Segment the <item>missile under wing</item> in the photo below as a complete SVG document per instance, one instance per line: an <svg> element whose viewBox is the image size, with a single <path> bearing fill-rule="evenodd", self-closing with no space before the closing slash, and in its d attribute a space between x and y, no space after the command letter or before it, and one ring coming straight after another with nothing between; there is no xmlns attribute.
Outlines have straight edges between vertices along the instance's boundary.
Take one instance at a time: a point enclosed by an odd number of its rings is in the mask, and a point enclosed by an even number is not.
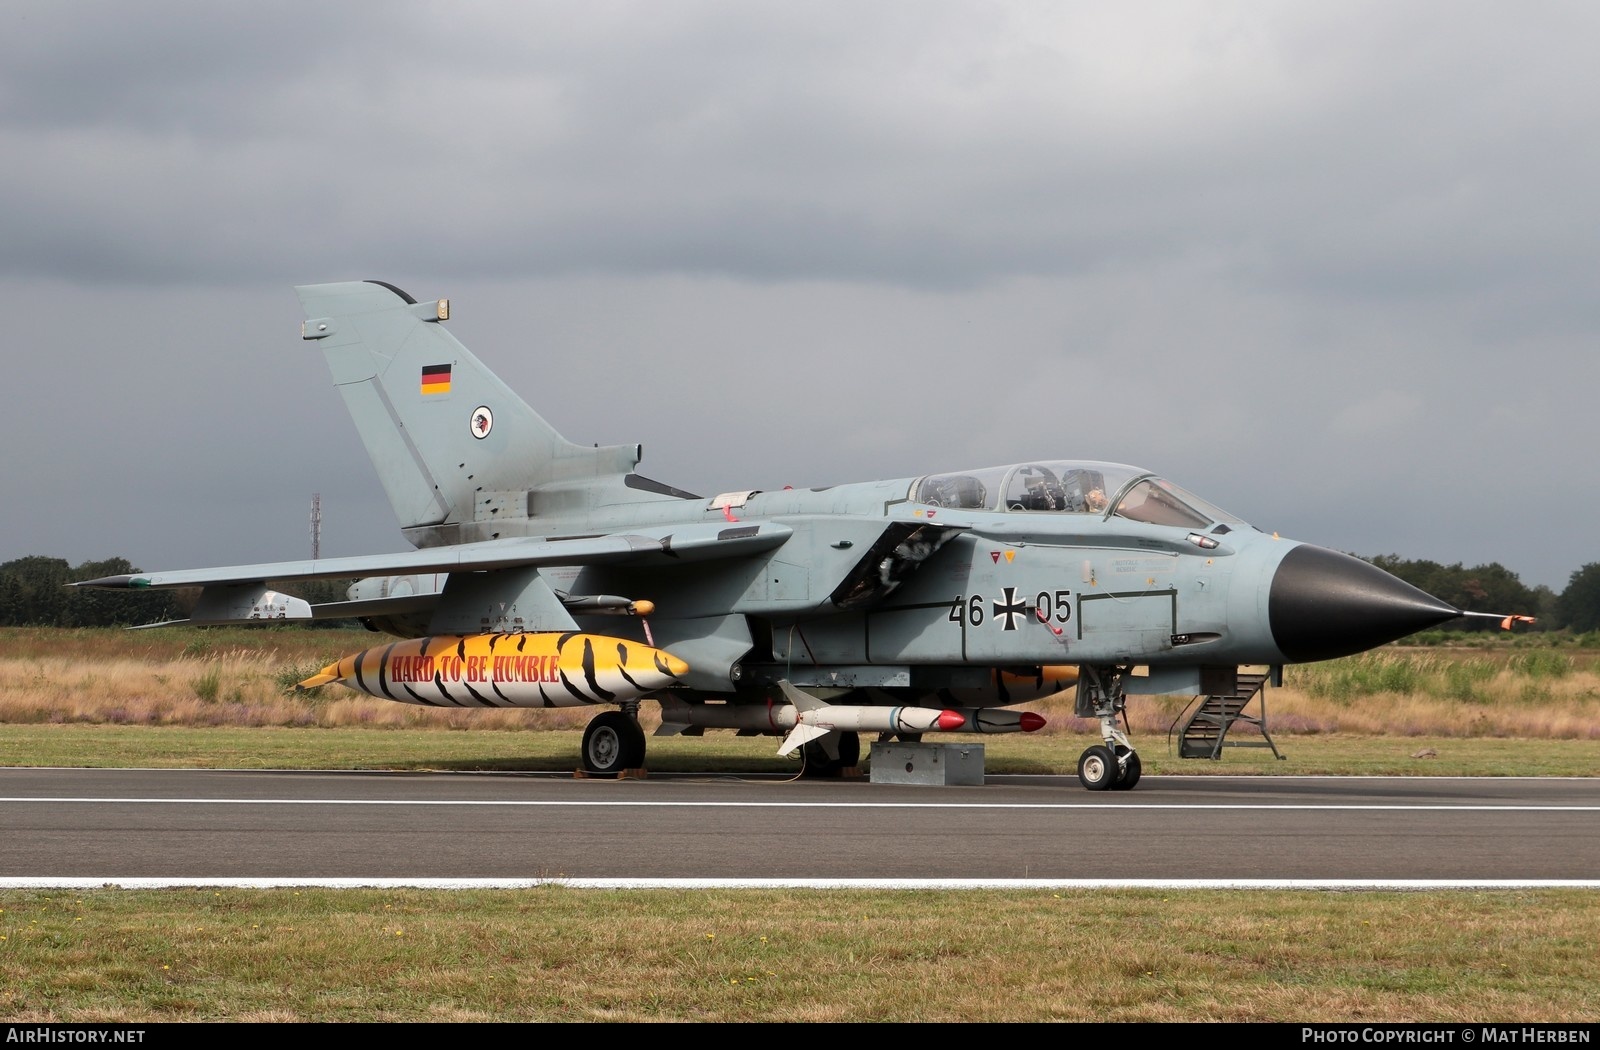
<svg viewBox="0 0 1600 1050"><path fill-rule="evenodd" d="M861 731L911 740L930 733L1033 732L1044 720L1019 706L1074 688L1077 714L1098 720L1104 741L1080 755L1079 778L1090 790L1132 788L1141 765L1121 719L1128 693L1205 693L1251 664L1274 667L1353 654L1466 614L1355 557L1265 533L1152 472L1128 464L1061 458L816 488L694 494L640 475L641 445L586 446L569 442L447 331L448 300L419 302L392 285L370 281L301 286L302 340L321 351L413 551L360 557L137 573L84 582L95 587L201 587L190 623L219 624L354 617L401 640L345 657L303 683L309 689L335 683L400 702L449 707L597 707L582 744L585 768L606 774L643 766L646 746L638 705L659 703L663 732L699 733L710 727L775 735L818 771L856 764ZM267 584L353 577L348 600L314 607Z"/></svg>

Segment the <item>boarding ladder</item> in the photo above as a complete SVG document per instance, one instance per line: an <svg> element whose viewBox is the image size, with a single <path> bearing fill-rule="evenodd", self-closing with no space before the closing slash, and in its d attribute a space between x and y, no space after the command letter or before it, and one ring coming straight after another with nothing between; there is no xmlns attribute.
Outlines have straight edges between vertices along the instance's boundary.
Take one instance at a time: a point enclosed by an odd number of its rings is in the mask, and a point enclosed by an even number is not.
<svg viewBox="0 0 1600 1050"><path fill-rule="evenodd" d="M1204 684L1212 691L1195 697L1180 715L1173 728L1179 735L1178 757L1220 759L1222 747L1269 747L1279 760L1283 759L1267 731L1264 687L1270 675L1267 671L1241 667L1222 674L1206 674ZM1229 731L1237 722L1257 727L1261 739L1229 739ZM1259 715L1246 715L1243 710L1259 696Z"/></svg>

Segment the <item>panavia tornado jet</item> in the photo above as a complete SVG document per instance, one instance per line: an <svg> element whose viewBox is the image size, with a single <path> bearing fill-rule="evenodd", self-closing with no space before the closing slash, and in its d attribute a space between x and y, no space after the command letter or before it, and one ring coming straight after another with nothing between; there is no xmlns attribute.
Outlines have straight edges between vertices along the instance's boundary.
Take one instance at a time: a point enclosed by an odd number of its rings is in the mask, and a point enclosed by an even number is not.
<svg viewBox="0 0 1600 1050"><path fill-rule="evenodd" d="M637 718L643 701L660 704L660 733L698 734L711 727L781 737L780 754L800 751L808 771L831 772L858 763L861 733L910 743L927 735L1036 731L1044 718L1019 706L1073 688L1077 715L1098 720L1104 742L1082 752L1078 777L1088 790L1132 789L1142 770L1123 715L1129 693L1213 695L1244 668L1323 660L1363 651L1467 614L1355 557L1266 533L1145 469L1117 463L1062 458L818 488L693 494L637 474L641 445L585 446L568 442L447 331L448 300L420 302L390 284L369 281L301 286L302 338L321 350L413 550L383 555L130 574L85 582L90 587L201 588L188 623L208 625L353 617L400 640L348 656L301 683L308 689L334 683L389 700L436 707L599 708L583 735L582 767L598 774L643 768L647 741ZM346 601L316 606L269 588L269 582L356 578Z"/></svg>

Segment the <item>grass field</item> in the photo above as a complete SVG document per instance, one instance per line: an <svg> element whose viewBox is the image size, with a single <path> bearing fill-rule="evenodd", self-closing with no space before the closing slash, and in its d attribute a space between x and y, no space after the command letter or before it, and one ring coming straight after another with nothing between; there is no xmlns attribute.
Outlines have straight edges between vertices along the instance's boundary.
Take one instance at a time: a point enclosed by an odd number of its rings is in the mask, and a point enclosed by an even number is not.
<svg viewBox="0 0 1600 1050"><path fill-rule="evenodd" d="M0 1020L15 1022L310 1021L909 1021L1278 1021L1591 1022L1600 1012L1600 894L1575 890L1429 892L601 891L549 886L520 891L239 890L0 890ZM586 713L436 712L354 695L294 694L293 682L377 636L350 631L0 631L0 752L6 765L252 768L571 769ZM1137 697L1128 710L1147 773L1600 775L1600 681L1593 652L1531 648L1387 648L1371 655L1297 668L1268 697L1269 730L1284 759L1263 748L1229 748L1220 762L1172 758L1166 735L1183 702ZM1091 735L1064 700L1035 705L1051 722L1043 732L983 738L989 772L1070 772ZM796 770L771 739L712 732L701 738L651 738L651 769Z"/></svg>

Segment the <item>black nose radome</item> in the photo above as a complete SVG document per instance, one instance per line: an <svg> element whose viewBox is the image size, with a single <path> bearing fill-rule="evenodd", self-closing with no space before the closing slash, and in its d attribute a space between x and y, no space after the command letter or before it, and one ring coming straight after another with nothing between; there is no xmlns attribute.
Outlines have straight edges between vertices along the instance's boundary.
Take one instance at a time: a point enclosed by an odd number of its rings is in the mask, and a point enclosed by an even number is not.
<svg viewBox="0 0 1600 1050"><path fill-rule="evenodd" d="M1277 646L1290 662L1310 662L1359 653L1462 615L1459 610L1359 558L1303 543L1285 555L1275 573L1269 592L1269 625Z"/></svg>

